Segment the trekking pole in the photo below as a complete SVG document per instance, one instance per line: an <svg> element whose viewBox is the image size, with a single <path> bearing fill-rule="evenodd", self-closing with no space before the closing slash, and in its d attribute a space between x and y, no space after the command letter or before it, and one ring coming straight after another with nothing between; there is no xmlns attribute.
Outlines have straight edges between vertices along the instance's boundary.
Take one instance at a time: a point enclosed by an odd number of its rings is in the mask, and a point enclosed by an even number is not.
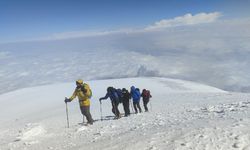
<svg viewBox="0 0 250 150"><path fill-rule="evenodd" d="M130 105L132 109L133 113L135 113L132 102L131 98L130 101Z"/></svg>
<svg viewBox="0 0 250 150"><path fill-rule="evenodd" d="M68 108L67 103L65 103L66 105L66 109L67 121L67 125L69 129L69 123L68 112Z"/></svg>
<svg viewBox="0 0 250 150"><path fill-rule="evenodd" d="M101 121L103 121L102 110L102 104L100 100L100 111L101 117Z"/></svg>

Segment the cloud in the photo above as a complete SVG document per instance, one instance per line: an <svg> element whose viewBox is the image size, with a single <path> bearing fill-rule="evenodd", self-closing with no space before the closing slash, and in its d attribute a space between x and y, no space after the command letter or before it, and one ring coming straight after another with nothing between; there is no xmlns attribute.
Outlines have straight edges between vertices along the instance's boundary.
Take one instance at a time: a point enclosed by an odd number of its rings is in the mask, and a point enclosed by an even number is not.
<svg viewBox="0 0 250 150"><path fill-rule="evenodd" d="M173 19L164 19L155 23L154 24L149 26L144 29L148 30L151 30L163 28L172 27L180 26L191 25L206 23L210 23L216 21L220 16L221 18L222 14L218 12L214 12L212 13L199 13L195 15L193 15L189 13L183 16L177 17L176 17Z"/></svg>
<svg viewBox="0 0 250 150"><path fill-rule="evenodd" d="M35 41L48 40L58 40L65 39L78 38L91 37L106 36L110 35L117 34L123 33L122 34L126 33L130 33L139 31L140 30L128 29L118 29L116 30L111 30L95 31L78 31L66 32L58 33L54 33L51 35L47 37L44 37L36 39ZM34 41L33 39L32 41Z"/></svg>
<svg viewBox="0 0 250 150"><path fill-rule="evenodd" d="M10 65L14 68L7 65L2 66L0 73L5 74L0 78L1 83L4 82L3 87L16 78L18 72L23 72L22 68L26 68L31 73L22 77L32 82L26 82L31 84L43 81L47 83L51 82L66 81L73 80L79 76L83 76L88 79L126 77L141 75L153 75L177 78L201 82L224 89L239 91L245 91L250 89L250 73L249 69L250 63L249 57L250 57L250 19L215 19L219 14L208 13L203 15L199 14L189 17L194 19L195 25L184 25L176 28L172 22L172 27L162 27L155 30L146 30L145 28L128 30L118 30L102 32L71 32L54 35L51 39L61 39L56 41L51 40L0 45L0 50L13 50L12 55L15 55L9 61L5 60L4 63L15 62L21 66ZM24 86L23 80L19 80L14 84ZM47 64L56 57L62 61L53 61L49 64ZM52 76L44 73L54 71ZM38 68L33 62L40 63ZM30 70L30 64L35 65ZM22 53L17 53L17 51L22 51ZM2 52L2 56L7 55ZM37 78L42 79L37 82ZM85 62L88 62L87 68ZM203 23L206 21L211 23ZM84 56L85 61L82 61ZM54 65L56 67L51 69ZM179 18L185 18L184 16Z"/></svg>

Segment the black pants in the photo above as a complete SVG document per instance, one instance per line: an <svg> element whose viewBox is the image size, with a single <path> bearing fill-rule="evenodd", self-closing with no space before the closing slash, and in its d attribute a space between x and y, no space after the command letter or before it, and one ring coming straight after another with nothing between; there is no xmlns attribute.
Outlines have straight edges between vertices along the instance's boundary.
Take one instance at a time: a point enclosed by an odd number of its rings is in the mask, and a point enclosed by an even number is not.
<svg viewBox="0 0 250 150"><path fill-rule="evenodd" d="M112 101L112 111L115 115L116 117L120 117L120 113L118 108L119 102Z"/></svg>
<svg viewBox="0 0 250 150"><path fill-rule="evenodd" d="M147 104L149 103L149 99L143 99L143 103L145 111L146 112L148 112L148 109Z"/></svg>
<svg viewBox="0 0 250 150"><path fill-rule="evenodd" d="M127 100L123 100L123 106L125 114L125 116L131 115L130 114L129 103L129 99Z"/></svg>
<svg viewBox="0 0 250 150"><path fill-rule="evenodd" d="M87 118L87 123L92 124L93 124L94 121L93 121L90 111L90 106L80 106L81 113Z"/></svg>
<svg viewBox="0 0 250 150"><path fill-rule="evenodd" d="M138 113L137 109L138 107L140 114L142 111L140 106L140 102L133 102L134 110L135 108L135 113Z"/></svg>

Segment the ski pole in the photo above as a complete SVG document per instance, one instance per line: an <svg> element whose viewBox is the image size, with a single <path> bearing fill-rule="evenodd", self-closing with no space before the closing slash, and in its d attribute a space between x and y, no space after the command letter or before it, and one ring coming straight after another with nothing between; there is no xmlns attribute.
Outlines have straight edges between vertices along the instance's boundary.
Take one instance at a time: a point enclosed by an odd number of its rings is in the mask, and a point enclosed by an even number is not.
<svg viewBox="0 0 250 150"><path fill-rule="evenodd" d="M69 122L68 113L68 109L67 102L65 103L66 105L66 109L67 121L67 125L69 129Z"/></svg>
<svg viewBox="0 0 250 150"><path fill-rule="evenodd" d="M101 117L101 121L103 121L102 110L102 104L100 100L100 111Z"/></svg>

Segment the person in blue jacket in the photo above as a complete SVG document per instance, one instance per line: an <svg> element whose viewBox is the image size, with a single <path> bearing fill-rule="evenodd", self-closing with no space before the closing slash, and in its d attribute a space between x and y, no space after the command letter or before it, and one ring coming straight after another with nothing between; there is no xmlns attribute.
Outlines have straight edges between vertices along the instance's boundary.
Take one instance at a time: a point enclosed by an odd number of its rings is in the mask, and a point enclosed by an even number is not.
<svg viewBox="0 0 250 150"><path fill-rule="evenodd" d="M105 100L109 98L110 98L112 106L112 111L115 115L115 118L113 119L117 119L121 118L121 116L118 108L119 102L119 97L117 92L115 88L111 87L109 87L107 88L107 92L105 96L105 97L100 98L99 100L101 103L101 100Z"/></svg>
<svg viewBox="0 0 250 150"><path fill-rule="evenodd" d="M133 104L135 111L136 115L138 113L137 109L138 107L140 114L142 111L140 105L140 96L141 98L140 90L139 89L134 87L135 86L131 86L131 89L130 94L133 100Z"/></svg>

